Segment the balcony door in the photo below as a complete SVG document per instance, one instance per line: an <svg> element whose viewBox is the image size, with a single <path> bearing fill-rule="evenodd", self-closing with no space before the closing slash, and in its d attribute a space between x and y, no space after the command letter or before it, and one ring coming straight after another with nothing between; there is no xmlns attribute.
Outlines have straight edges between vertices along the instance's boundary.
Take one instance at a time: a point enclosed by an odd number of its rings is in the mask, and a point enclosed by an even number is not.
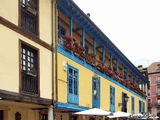
<svg viewBox="0 0 160 120"><path fill-rule="evenodd" d="M78 80L79 74L78 73L78 69L75 68L69 65L68 66L68 71L67 69L68 73L67 72L68 76L67 74L68 79L67 77L68 85L68 101L69 103L78 104L79 102L78 86Z"/></svg>
<svg viewBox="0 0 160 120"><path fill-rule="evenodd" d="M95 108L100 108L100 82L99 78L97 78L93 77L92 80L92 107Z"/></svg>
<svg viewBox="0 0 160 120"><path fill-rule="evenodd" d="M110 110L111 112L115 112L115 88L112 86L110 86Z"/></svg>

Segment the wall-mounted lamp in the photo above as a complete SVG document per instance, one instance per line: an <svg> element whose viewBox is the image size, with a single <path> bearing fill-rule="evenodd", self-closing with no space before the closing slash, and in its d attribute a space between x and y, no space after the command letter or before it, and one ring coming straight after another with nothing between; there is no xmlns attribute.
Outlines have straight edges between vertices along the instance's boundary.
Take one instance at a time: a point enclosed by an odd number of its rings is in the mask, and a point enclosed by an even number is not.
<svg viewBox="0 0 160 120"><path fill-rule="evenodd" d="M96 97L97 93L97 90L94 90L94 94Z"/></svg>
<svg viewBox="0 0 160 120"><path fill-rule="evenodd" d="M118 106L120 106L128 102L129 98L127 95L127 93L124 98L124 101L126 102L118 103Z"/></svg>
<svg viewBox="0 0 160 120"><path fill-rule="evenodd" d="M63 64L63 70L66 71L67 71L67 64L69 64L65 61L64 60L62 66Z"/></svg>

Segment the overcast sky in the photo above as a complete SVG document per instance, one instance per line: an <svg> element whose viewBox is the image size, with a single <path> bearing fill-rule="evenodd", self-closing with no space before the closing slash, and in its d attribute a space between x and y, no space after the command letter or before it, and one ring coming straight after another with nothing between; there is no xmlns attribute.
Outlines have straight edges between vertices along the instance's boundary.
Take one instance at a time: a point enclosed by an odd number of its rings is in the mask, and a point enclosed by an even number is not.
<svg viewBox="0 0 160 120"><path fill-rule="evenodd" d="M160 61L160 0L74 0L74 1L84 12L85 13L90 13L90 18L108 37L119 49L135 66L142 65L144 66L142 67L146 67L149 65L153 62L155 62Z"/></svg>

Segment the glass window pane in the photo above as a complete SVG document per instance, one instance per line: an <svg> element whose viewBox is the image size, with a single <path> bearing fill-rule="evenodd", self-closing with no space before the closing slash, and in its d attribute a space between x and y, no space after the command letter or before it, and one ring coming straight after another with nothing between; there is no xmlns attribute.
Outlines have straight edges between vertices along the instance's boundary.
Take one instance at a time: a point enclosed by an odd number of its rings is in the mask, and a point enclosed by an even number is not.
<svg viewBox="0 0 160 120"><path fill-rule="evenodd" d="M31 57L33 57L33 52L31 52Z"/></svg>
<svg viewBox="0 0 160 120"><path fill-rule="evenodd" d="M28 62L28 67L30 67L30 62Z"/></svg>
<svg viewBox="0 0 160 120"><path fill-rule="evenodd" d="M31 62L33 63L33 58L31 58Z"/></svg>
<svg viewBox="0 0 160 120"><path fill-rule="evenodd" d="M23 61L23 65L26 65L26 63L24 59Z"/></svg>
<svg viewBox="0 0 160 120"><path fill-rule="evenodd" d="M28 55L30 56L30 51L28 51Z"/></svg>
<svg viewBox="0 0 160 120"><path fill-rule="evenodd" d="M23 53L23 59L26 59L25 55Z"/></svg>
<svg viewBox="0 0 160 120"><path fill-rule="evenodd" d="M30 61L30 57L28 57L28 61Z"/></svg>
<svg viewBox="0 0 160 120"><path fill-rule="evenodd" d="M32 62L30 67L33 67L34 69L34 64L33 66Z"/></svg>
<svg viewBox="0 0 160 120"><path fill-rule="evenodd" d="M23 53L25 53L25 49L23 47Z"/></svg>
<svg viewBox="0 0 160 120"><path fill-rule="evenodd" d="M26 70L26 68L27 67L23 66L23 70Z"/></svg>

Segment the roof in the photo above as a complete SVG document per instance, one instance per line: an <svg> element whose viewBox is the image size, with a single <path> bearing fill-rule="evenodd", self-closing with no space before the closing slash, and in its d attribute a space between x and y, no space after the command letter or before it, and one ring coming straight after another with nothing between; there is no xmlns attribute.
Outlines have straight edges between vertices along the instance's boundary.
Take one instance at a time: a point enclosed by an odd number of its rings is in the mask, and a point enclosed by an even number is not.
<svg viewBox="0 0 160 120"><path fill-rule="evenodd" d="M148 73L155 73L160 72L160 62L154 62L146 69L148 69Z"/></svg>

